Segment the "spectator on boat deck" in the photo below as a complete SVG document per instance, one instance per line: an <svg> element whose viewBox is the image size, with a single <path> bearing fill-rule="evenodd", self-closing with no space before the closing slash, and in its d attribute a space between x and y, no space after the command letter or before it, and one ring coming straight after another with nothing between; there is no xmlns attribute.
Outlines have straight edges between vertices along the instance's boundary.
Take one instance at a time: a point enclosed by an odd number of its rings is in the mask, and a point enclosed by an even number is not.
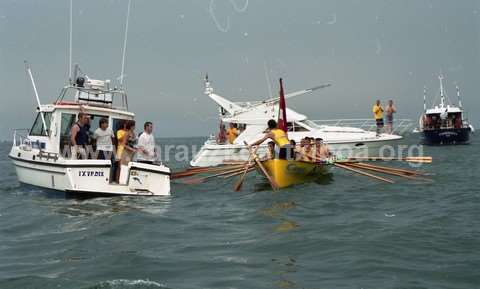
<svg viewBox="0 0 480 289"><path fill-rule="evenodd" d="M123 149L124 149L122 144L124 139L126 135L126 125L128 122L128 120L124 120L121 124L120 128L117 130L116 135L116 149L114 171L115 169L115 179L118 183L120 172L120 166L121 154L123 153Z"/></svg>
<svg viewBox="0 0 480 289"><path fill-rule="evenodd" d="M145 122L144 127L144 131L138 139L137 147L138 151L137 157L137 161L141 163L153 164L156 159L155 143L155 139L153 133L153 126L152 122Z"/></svg>
<svg viewBox="0 0 480 289"><path fill-rule="evenodd" d="M78 120L72 127L70 133L71 150L71 154L72 159L87 159L87 152L86 148L88 144L88 130L87 125L88 119L85 113L80 112L78 115Z"/></svg>
<svg viewBox="0 0 480 289"><path fill-rule="evenodd" d="M131 142L135 139L135 121L131 120L127 120L124 125L124 129L117 130L117 139L118 141L116 158L117 164L116 176L117 183L120 175L121 166L126 165L130 162L134 155L136 151Z"/></svg>
<svg viewBox="0 0 480 289"><path fill-rule="evenodd" d="M279 148L279 159L287 159L288 150L290 145L290 141L289 140L286 132L278 128L276 120L270 119L267 124L268 124L268 129L264 136L259 140L253 143L252 145L260 145L268 139L272 139Z"/></svg>
<svg viewBox="0 0 480 289"><path fill-rule="evenodd" d="M230 126L226 133L229 144L233 144L236 138L238 137L239 133L238 129L237 128L237 124L233 123L230 123Z"/></svg>
<svg viewBox="0 0 480 289"><path fill-rule="evenodd" d="M221 123L220 125L219 132L216 139L218 145L219 144L225 144L225 143L227 140L225 124Z"/></svg>
<svg viewBox="0 0 480 289"><path fill-rule="evenodd" d="M379 136L384 125L383 118L383 112L384 110L381 104L380 100L377 100L375 105L373 106L372 111L374 115L374 117L376 121L376 128L377 126L376 132L377 136Z"/></svg>
<svg viewBox="0 0 480 289"><path fill-rule="evenodd" d="M99 128L96 129L93 135L93 137L96 141L97 159L111 160L113 155L113 141L114 135L112 129L108 125L108 118L102 118L99 122Z"/></svg>
<svg viewBox="0 0 480 289"><path fill-rule="evenodd" d="M392 134L393 130L393 114L397 111L395 106L393 102L393 100L389 100L388 104L386 108L386 118L387 126L386 124L387 133Z"/></svg>

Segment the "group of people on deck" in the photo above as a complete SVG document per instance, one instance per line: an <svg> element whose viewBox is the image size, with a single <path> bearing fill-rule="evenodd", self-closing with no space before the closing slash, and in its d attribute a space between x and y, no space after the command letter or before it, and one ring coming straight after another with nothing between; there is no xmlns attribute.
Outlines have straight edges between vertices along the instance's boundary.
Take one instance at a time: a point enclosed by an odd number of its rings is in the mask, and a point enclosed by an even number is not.
<svg viewBox="0 0 480 289"><path fill-rule="evenodd" d="M372 109L373 114L376 122L376 128L377 126L376 133L378 137L382 131L384 127L384 122L383 115L385 111L386 119L386 133L391 134L393 133L393 116L397 111L395 106L393 102L393 100L389 100L386 109L383 108L380 100L377 100Z"/></svg>
<svg viewBox="0 0 480 289"><path fill-rule="evenodd" d="M265 159L273 159L275 158L287 160L295 160L309 162L326 162L332 155L326 143L324 143L322 138L304 137L297 146L295 140L289 140L288 135L285 131L279 128L275 120L272 119L268 121L268 128L263 137L250 145L253 146L259 145L268 140L272 140L268 144L268 150ZM277 147L278 149L278 155L277 152Z"/></svg>
<svg viewBox="0 0 480 289"><path fill-rule="evenodd" d="M137 136L135 133L135 120L124 120L119 129L114 133L109 126L109 122L107 118L100 119L98 128L92 133L90 130L90 116L82 111L78 115L78 120L71 128L70 133L71 155L71 159L88 159L111 160L114 173L113 176L118 183L121 167L126 165L134 159L141 163L154 164L157 158L157 154L155 146L155 139L153 133L153 126L152 122L145 122L144 127L144 131ZM93 150L88 149L95 147Z"/></svg>

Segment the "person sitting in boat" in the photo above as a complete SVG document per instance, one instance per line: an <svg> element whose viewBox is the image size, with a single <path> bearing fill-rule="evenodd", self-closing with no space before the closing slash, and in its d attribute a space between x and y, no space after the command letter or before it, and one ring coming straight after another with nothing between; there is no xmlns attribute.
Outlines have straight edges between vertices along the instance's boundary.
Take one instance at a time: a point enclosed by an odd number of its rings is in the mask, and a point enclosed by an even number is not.
<svg viewBox="0 0 480 289"><path fill-rule="evenodd" d="M229 144L233 144L236 138L238 137L239 133L238 129L237 128L237 124L233 123L230 123L230 126L226 133L227 139Z"/></svg>
<svg viewBox="0 0 480 289"><path fill-rule="evenodd" d="M113 155L113 143L114 135L112 129L108 125L108 118L101 118L99 122L99 128L97 128L93 134L93 139L95 139L96 143L97 159L111 160Z"/></svg>
<svg viewBox="0 0 480 289"><path fill-rule="evenodd" d="M382 106L380 100L377 100L375 105L373 106L372 111L373 112L376 123L377 128L376 131L377 136L379 136L381 131L382 130L384 125L383 118L383 113L384 111Z"/></svg>
<svg viewBox="0 0 480 289"><path fill-rule="evenodd" d="M295 160L296 159L297 149L297 145L295 141L295 140L291 139L293 140L290 140L290 150L291 158Z"/></svg>
<svg viewBox="0 0 480 289"><path fill-rule="evenodd" d="M70 131L71 153L71 159L87 159L87 148L89 140L87 122L88 124L88 118L86 114L80 111L78 115L78 120L72 127Z"/></svg>
<svg viewBox="0 0 480 289"><path fill-rule="evenodd" d="M329 149L327 145L327 144L324 143L322 138L316 138L315 140L316 160L321 162L326 160L332 156L332 154Z"/></svg>
<svg viewBox="0 0 480 289"><path fill-rule="evenodd" d="M267 122L268 128L265 134L262 138L255 142L250 145L254 146L259 145L266 141L267 139L271 139L279 148L279 159L287 159L288 155L288 152L290 148L290 142L288 138L287 133L281 129L279 129L275 120L271 119Z"/></svg>

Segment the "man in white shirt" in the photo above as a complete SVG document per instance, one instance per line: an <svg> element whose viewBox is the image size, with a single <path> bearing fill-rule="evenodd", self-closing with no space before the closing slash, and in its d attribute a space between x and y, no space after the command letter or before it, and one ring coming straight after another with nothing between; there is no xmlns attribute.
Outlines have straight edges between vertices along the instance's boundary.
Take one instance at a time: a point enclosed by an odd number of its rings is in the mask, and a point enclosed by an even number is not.
<svg viewBox="0 0 480 289"><path fill-rule="evenodd" d="M96 129L93 135L93 137L96 141L97 159L102 159L111 160L113 155L113 144L112 139L113 141L114 135L112 129L108 127L108 118L102 118L99 122L99 128Z"/></svg>
<svg viewBox="0 0 480 289"><path fill-rule="evenodd" d="M139 136L137 144L138 150L137 157L137 161L141 163L153 164L156 159L155 141L153 134L152 135L153 129L153 124L150 122L146 122L144 125L144 132Z"/></svg>

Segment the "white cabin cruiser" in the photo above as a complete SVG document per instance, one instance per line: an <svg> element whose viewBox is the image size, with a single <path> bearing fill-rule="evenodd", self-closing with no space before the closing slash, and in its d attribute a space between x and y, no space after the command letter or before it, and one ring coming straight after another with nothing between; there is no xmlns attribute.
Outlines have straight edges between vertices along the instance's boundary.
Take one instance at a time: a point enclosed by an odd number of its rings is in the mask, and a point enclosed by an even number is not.
<svg viewBox="0 0 480 289"><path fill-rule="evenodd" d="M145 164L132 161L122 170L119 183L112 182L112 165L110 160L84 159L70 159L69 133L72 126L75 122L80 111L91 116L91 129L97 129L99 118L107 118L109 127L116 131L125 120L134 120L134 114L128 111L127 102L127 93L122 89L110 88L110 81L92 80L85 75L77 76L75 72L75 83L71 83L63 88L59 97L53 104L40 104L32 76L32 82L38 103L37 116L32 127L22 135L19 130L15 131L13 145L9 155L15 167L19 182L32 185L79 195L98 195L111 196L118 195L157 196L170 195L170 169L162 164L158 165ZM73 101L68 101L66 97L73 97Z"/></svg>
<svg viewBox="0 0 480 289"><path fill-rule="evenodd" d="M221 123L233 123L242 127L241 132L232 144L226 143L219 143L215 135L211 135L209 139L205 142L201 149L190 162L190 166L216 166L232 160L249 160L249 151L244 142L250 143L259 139L267 128L267 120L278 118L279 98L274 98L263 101L238 103L230 101L219 95L215 94L207 76L205 83L205 94L219 105L219 116ZM336 125L326 125L310 120L306 116L287 108L288 132L289 139L294 139L298 144L301 139L307 136L316 138L320 137L328 144L331 151L337 154L349 155L362 153L370 155L378 152L383 145L391 145L400 140L403 136L392 134L381 134L377 136L376 132L357 127ZM285 95L285 99L308 93L331 85L328 84L291 93ZM267 144L263 144L258 151L260 155L265 154L267 150ZM358 120L364 123L373 123L363 120Z"/></svg>

